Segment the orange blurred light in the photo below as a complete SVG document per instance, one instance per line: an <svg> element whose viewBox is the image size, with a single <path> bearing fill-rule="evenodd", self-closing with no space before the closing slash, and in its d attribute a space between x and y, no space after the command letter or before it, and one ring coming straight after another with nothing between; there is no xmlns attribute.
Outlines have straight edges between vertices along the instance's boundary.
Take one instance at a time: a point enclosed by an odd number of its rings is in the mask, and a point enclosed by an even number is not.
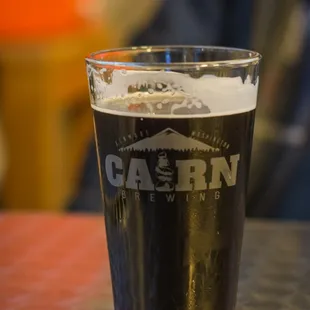
<svg viewBox="0 0 310 310"><path fill-rule="evenodd" d="M77 0L55 0L51 1L29 0L9 0L7 1L2 1L2 5L0 23L0 38L3 39L34 38L51 36L66 32L69 32L85 26L85 20L77 13Z"/></svg>

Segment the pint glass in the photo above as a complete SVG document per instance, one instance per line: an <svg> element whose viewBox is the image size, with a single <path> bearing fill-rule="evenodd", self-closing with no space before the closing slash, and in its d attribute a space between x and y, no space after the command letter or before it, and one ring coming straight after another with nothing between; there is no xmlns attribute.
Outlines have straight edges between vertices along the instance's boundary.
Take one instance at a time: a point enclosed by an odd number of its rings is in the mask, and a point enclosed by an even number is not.
<svg viewBox="0 0 310 310"><path fill-rule="evenodd" d="M231 310L235 307L240 253L242 241L246 194L258 83L258 66L261 55L251 51L217 47L159 46L121 49L93 53L86 58L91 104L93 115L110 263L115 310Z"/></svg>

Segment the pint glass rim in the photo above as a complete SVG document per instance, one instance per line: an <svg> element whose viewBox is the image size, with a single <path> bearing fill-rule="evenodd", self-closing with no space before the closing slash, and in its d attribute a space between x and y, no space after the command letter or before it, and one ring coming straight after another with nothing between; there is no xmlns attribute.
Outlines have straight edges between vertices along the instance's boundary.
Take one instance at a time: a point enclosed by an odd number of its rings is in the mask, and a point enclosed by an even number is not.
<svg viewBox="0 0 310 310"><path fill-rule="evenodd" d="M87 64L103 67L114 67L126 69L134 68L138 68L146 70L176 69L193 68L197 70L197 68L208 68L219 69L225 67L237 67L245 67L258 64L262 57L262 55L257 52L252 50L229 47L215 46L191 45L156 45L152 46L138 46L118 48L97 51L89 54L85 59ZM192 52L203 52L210 55L212 54L217 55L222 52L226 52L230 56L219 60L193 61L173 61L168 57L165 62L147 61L127 61L119 60L122 56L124 58L144 53L168 53L166 54L184 51L185 50Z"/></svg>

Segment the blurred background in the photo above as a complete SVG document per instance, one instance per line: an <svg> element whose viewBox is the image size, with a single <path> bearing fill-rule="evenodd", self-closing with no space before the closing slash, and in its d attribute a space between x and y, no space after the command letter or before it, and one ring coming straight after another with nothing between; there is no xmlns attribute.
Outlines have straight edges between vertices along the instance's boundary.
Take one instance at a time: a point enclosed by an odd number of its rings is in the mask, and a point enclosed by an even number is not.
<svg viewBox="0 0 310 310"><path fill-rule="evenodd" d="M260 88L248 199L247 213L248 217L265 217L298 220L310 220L310 1L304 0L60 0L49 1L29 0L11 0L2 3L0 25L0 210L15 211L101 212L101 205L98 174L84 60L85 54L102 49L133 45L178 44L219 45L253 49L263 54L264 58L261 67Z"/></svg>

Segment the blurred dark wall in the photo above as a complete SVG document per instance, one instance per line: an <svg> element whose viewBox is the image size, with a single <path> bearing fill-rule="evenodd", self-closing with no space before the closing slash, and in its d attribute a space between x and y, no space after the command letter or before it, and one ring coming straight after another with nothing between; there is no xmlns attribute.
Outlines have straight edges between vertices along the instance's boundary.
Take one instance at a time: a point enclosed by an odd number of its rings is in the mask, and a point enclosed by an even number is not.
<svg viewBox="0 0 310 310"><path fill-rule="evenodd" d="M133 45L160 45L165 44L169 45L176 44L203 45L214 45L231 46L243 48L248 48L250 45L252 29L252 16L253 2L246 0L194 0L190 1L186 0L165 0L163 6L159 13L150 24L148 28L143 30L133 40Z"/></svg>

